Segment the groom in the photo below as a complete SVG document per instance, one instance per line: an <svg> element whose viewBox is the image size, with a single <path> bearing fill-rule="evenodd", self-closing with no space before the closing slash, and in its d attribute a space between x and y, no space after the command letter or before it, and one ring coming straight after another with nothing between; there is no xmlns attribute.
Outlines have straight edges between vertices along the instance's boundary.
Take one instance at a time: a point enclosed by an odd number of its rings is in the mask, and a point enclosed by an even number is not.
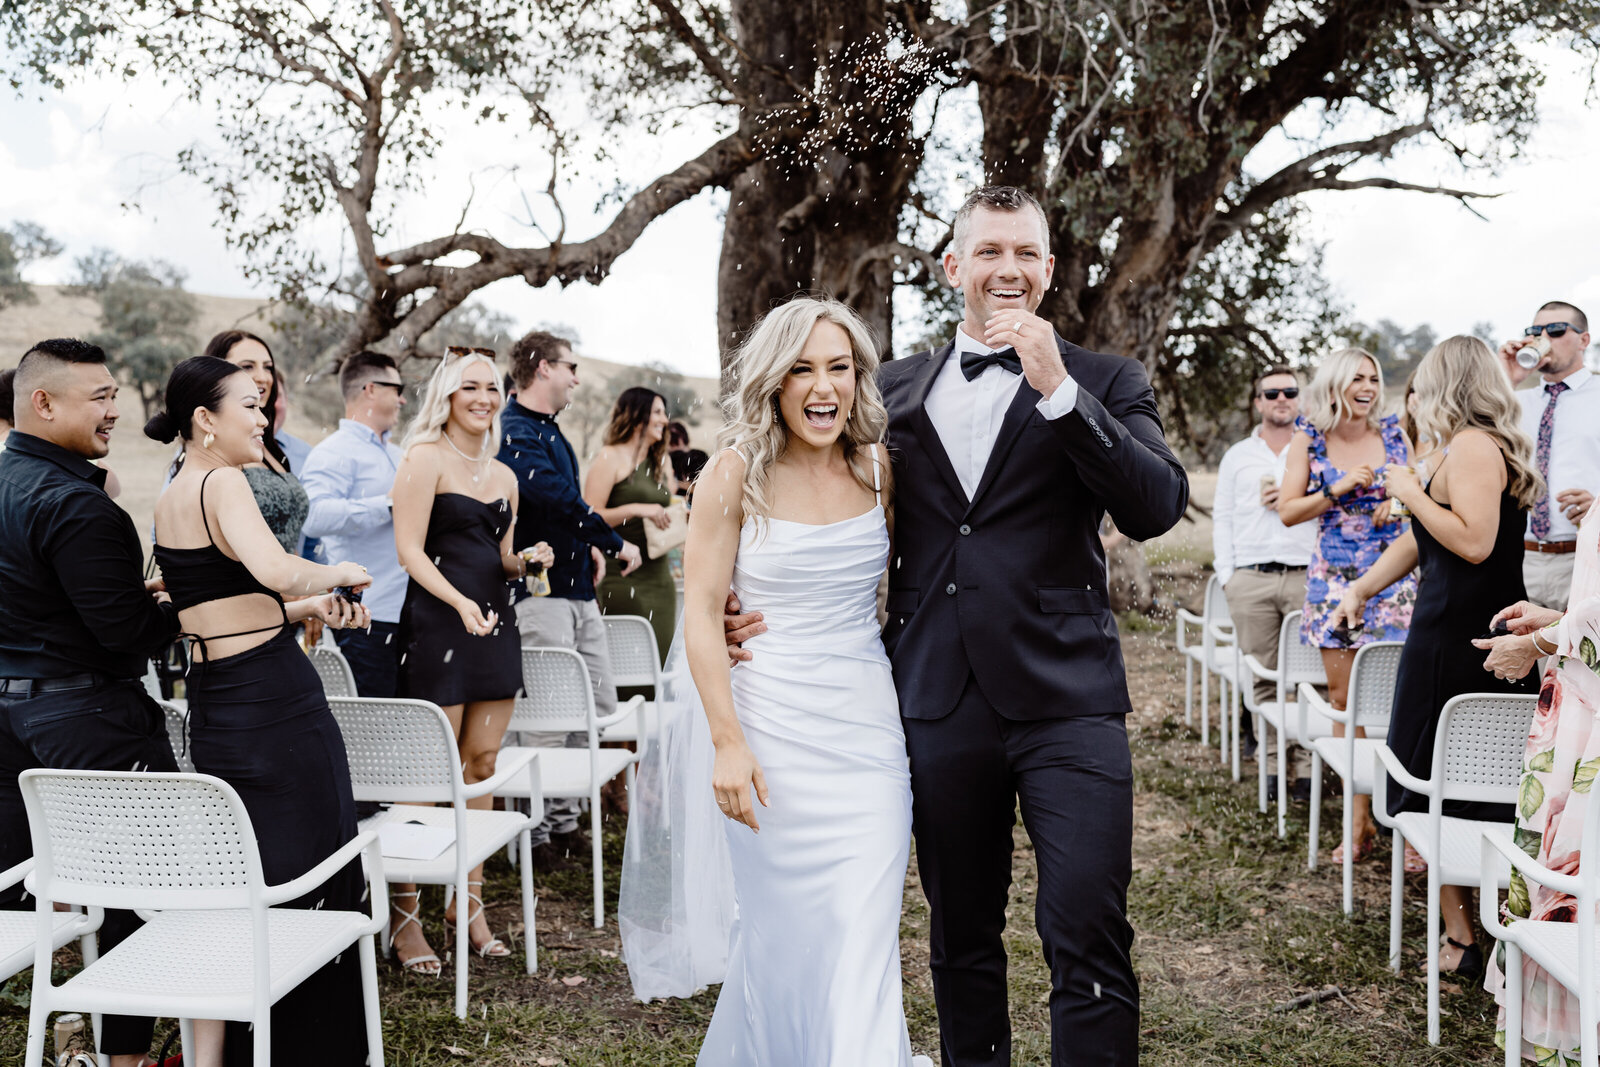
<svg viewBox="0 0 1600 1067"><path fill-rule="evenodd" d="M944 271L965 298L965 316L953 340L940 349L885 363L880 373L895 472L895 555L890 566L884 643L892 661L910 758L918 868L931 909L931 959L945 1067L1004 1067L1012 1061L1003 930L1011 883L1014 813L1018 804L1039 865L1036 923L1050 970L1053 1065L1136 1065L1139 993L1130 958L1133 933L1124 913L1131 870L1132 774L1124 717L1131 710L1098 529L1105 512L1132 539L1152 539L1175 525L1187 506L1186 472L1166 445L1148 378L1136 360L1088 351L1061 339L1037 311L1054 270L1043 209L1028 192L989 186L970 195L957 213ZM728 618L733 641L751 634L746 616Z"/></svg>

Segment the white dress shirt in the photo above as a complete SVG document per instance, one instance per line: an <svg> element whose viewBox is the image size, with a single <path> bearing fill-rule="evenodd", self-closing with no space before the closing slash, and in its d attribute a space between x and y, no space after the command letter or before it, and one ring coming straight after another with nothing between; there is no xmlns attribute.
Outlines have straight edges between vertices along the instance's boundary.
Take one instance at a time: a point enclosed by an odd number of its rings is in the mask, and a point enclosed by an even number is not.
<svg viewBox="0 0 1600 1067"><path fill-rule="evenodd" d="M1002 422L1024 377L996 364L988 365L974 380L968 381L958 362L963 352L986 354L993 351L958 327L954 345L930 390L924 406L970 502L982 478ZM1044 418L1052 420L1073 411L1077 397L1077 383L1068 375L1050 397L1043 397L1035 407Z"/></svg>
<svg viewBox="0 0 1600 1067"><path fill-rule="evenodd" d="M1286 527L1276 511L1261 505L1261 477L1269 474L1281 486L1289 447L1276 454L1262 438L1258 425L1249 436L1229 448L1219 466L1213 508L1214 569L1220 582L1226 584L1238 567L1266 563L1280 563L1298 567L1309 565L1318 533L1318 522L1310 521Z"/></svg>
<svg viewBox="0 0 1600 1067"><path fill-rule="evenodd" d="M340 421L339 429L313 448L299 476L310 501L304 528L305 535L321 538L325 563L356 562L366 567L373 583L362 599L376 622L398 623L409 579L398 562L389 497L402 454L398 447L360 422L346 418Z"/></svg>
<svg viewBox="0 0 1600 1067"><path fill-rule="evenodd" d="M1549 542L1574 541L1577 527L1566 516L1554 499L1556 494L1567 489L1584 489L1600 497L1600 378L1584 367L1564 379L1568 388L1557 400L1551 441L1548 476L1548 489L1551 497ZM1517 391L1522 405L1521 426L1537 446L1539 425L1549 399L1541 379L1535 387ZM1530 511L1527 539L1533 540Z"/></svg>

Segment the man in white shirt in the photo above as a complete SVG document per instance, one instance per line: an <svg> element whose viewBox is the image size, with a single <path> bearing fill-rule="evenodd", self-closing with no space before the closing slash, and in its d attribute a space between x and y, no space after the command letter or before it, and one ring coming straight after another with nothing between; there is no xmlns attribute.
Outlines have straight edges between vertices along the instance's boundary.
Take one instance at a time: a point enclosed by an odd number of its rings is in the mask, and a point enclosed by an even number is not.
<svg viewBox="0 0 1600 1067"><path fill-rule="evenodd" d="M1291 368L1279 364L1270 368L1255 381L1253 405L1262 420L1249 436L1230 447L1219 465L1213 511L1214 569L1223 586L1240 648L1270 668L1276 668L1278 637L1284 616L1304 607L1307 571L1318 531L1314 522L1285 527L1275 509L1299 405L1300 382ZM1257 701L1275 699L1274 685L1258 680L1254 689Z"/></svg>
<svg viewBox="0 0 1600 1067"><path fill-rule="evenodd" d="M1553 300L1541 306L1521 339L1505 341L1498 353L1514 388L1537 371L1542 379L1538 386L1520 392L1523 430L1535 441L1535 462L1548 491L1530 512L1525 540L1524 579L1529 600L1555 610L1565 610L1573 572L1577 525L1588 511L1600 486L1600 383L1583 362L1590 340L1586 315L1571 303ZM1534 369L1518 365L1517 352L1541 336L1549 341L1549 349Z"/></svg>

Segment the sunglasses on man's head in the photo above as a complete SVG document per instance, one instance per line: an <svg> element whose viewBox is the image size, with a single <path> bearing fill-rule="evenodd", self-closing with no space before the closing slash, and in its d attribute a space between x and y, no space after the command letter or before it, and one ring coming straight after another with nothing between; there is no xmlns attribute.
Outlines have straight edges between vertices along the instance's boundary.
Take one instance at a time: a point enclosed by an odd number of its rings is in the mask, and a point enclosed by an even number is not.
<svg viewBox="0 0 1600 1067"><path fill-rule="evenodd" d="M1556 322L1547 324L1528 326L1524 332L1524 336L1537 337L1542 332L1549 338L1554 339L1562 337L1569 329L1576 330L1576 326L1568 322Z"/></svg>
<svg viewBox="0 0 1600 1067"><path fill-rule="evenodd" d="M492 360L496 358L497 353L494 349L481 347L457 346L446 346L446 358L459 358L471 354L482 355Z"/></svg>
<svg viewBox="0 0 1600 1067"><path fill-rule="evenodd" d="M1280 394L1286 398L1291 399L1297 398L1300 392L1299 387L1288 387L1284 388L1271 388L1262 390L1260 396L1270 401L1278 399Z"/></svg>

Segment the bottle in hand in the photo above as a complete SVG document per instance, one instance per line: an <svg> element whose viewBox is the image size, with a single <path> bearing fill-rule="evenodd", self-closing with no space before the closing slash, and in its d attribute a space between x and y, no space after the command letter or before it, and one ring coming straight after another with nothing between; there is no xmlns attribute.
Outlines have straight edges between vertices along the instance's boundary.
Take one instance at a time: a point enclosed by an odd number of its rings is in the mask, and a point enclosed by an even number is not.
<svg viewBox="0 0 1600 1067"><path fill-rule="evenodd" d="M536 560L533 547L522 550L519 554L526 564L525 584L530 594L536 597L550 596L551 588L547 571L543 563Z"/></svg>

